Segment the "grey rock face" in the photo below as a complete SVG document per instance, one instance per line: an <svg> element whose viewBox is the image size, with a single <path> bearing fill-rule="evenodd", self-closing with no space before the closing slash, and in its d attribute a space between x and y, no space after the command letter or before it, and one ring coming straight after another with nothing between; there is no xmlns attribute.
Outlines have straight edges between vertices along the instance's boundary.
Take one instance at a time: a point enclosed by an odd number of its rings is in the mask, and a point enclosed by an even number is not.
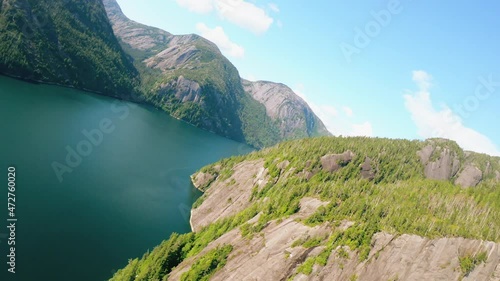
<svg viewBox="0 0 500 281"><path fill-rule="evenodd" d="M483 178L483 174L481 170L474 166L469 164L464 169L459 175L457 179L455 180L455 184L460 185L463 187L474 187L478 185L481 181Z"/></svg>
<svg viewBox="0 0 500 281"><path fill-rule="evenodd" d="M314 175L311 171L307 171L306 170L302 171L298 173L299 177L303 178L307 180L310 180Z"/></svg>
<svg viewBox="0 0 500 281"><path fill-rule="evenodd" d="M252 187L257 186L260 188L264 187L269 180L269 176L264 168L264 160L256 160L254 161L245 161L238 164L234 167L234 172L230 178L223 181L217 179L211 183L204 195L206 199L204 200L202 205L195 209L191 209L191 223L193 231L198 231L204 226L221 219L228 217L237 213L248 207L253 203L250 200L252 192ZM198 174L194 176L195 180L202 176Z"/></svg>
<svg viewBox="0 0 500 281"><path fill-rule="evenodd" d="M202 40L199 36L191 34L192 35L180 35L172 36L164 50L149 58L143 61L147 67L159 69L163 72L167 72L179 68L186 68L191 69L198 65L197 55L199 55L200 51L196 45L197 40ZM212 45L208 41L204 43L210 44L214 52L219 53L217 47Z"/></svg>
<svg viewBox="0 0 500 281"><path fill-rule="evenodd" d="M495 171L496 175L496 181L499 182L500 182L500 172L499 171Z"/></svg>
<svg viewBox="0 0 500 281"><path fill-rule="evenodd" d="M174 96L182 102L186 102L189 101L197 103L203 102L201 100L201 89L200 85L196 82L191 80L186 79L182 76L179 76L177 80L173 80L166 84L162 84L161 87L160 93L174 93Z"/></svg>
<svg viewBox="0 0 500 281"><path fill-rule="evenodd" d="M373 180L375 177L375 173L372 168L371 163L371 159L368 157L366 157L364 162L361 166L361 176L366 179L371 180Z"/></svg>
<svg viewBox="0 0 500 281"><path fill-rule="evenodd" d="M421 161L424 165L428 163L432 154L433 153L435 148L431 145L427 145L421 150L416 153L419 155Z"/></svg>
<svg viewBox="0 0 500 281"><path fill-rule="evenodd" d="M169 42L172 37L172 34L157 28L155 28L143 25L129 19L123 14L121 9L115 0L102 0L106 7L106 11L112 25L115 35L134 49L145 51L149 50L154 51L158 51Z"/></svg>
<svg viewBox="0 0 500 281"><path fill-rule="evenodd" d="M376 233L372 240L372 249L366 262L359 262L357 253L349 252L349 258L345 260L338 259L335 254L330 255L327 265L321 268L316 268L307 280L348 280L355 274L358 281L385 280L412 280L416 281L425 280L499 280L500 247L498 243L460 238L450 238L430 239L414 235L405 234L398 237L387 233ZM487 262L476 266L470 274L461 279L463 274L460 269L459 258L467 253L472 254L485 251L488 256Z"/></svg>
<svg viewBox="0 0 500 281"><path fill-rule="evenodd" d="M334 172L338 170L342 167L348 164L352 160L355 155L352 151L349 150L341 154L328 154L324 156L320 159L323 170L329 172Z"/></svg>
<svg viewBox="0 0 500 281"><path fill-rule="evenodd" d="M455 176L458 171L460 167L460 162L457 155L449 149L447 148L442 149L439 156L435 161L431 161L431 157L435 152L436 148L432 145L428 145L418 152L422 163L425 167L424 172L426 177L430 179L443 180L448 180Z"/></svg>
<svg viewBox="0 0 500 281"><path fill-rule="evenodd" d="M287 86L283 84L264 81L259 81L253 82L242 79L242 84L245 91L249 94L257 101L265 106L267 115L273 120L277 122L280 129L281 137L285 139L296 137L305 137L317 135L325 135L329 134L325 126L313 112L306 102L295 93Z"/></svg>
<svg viewBox="0 0 500 281"><path fill-rule="evenodd" d="M192 182L195 187L203 191L215 178L215 175L214 175L207 173L200 172L195 175L191 177Z"/></svg>

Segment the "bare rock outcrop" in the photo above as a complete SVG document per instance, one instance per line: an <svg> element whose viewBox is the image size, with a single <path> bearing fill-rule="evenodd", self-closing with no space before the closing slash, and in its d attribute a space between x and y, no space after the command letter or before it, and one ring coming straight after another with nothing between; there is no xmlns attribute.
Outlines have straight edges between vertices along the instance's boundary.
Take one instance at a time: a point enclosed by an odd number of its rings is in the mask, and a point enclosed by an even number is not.
<svg viewBox="0 0 500 281"><path fill-rule="evenodd" d="M329 135L328 131L320 119L314 113L305 101L284 84L265 81L258 81L254 82L242 79L242 84L245 91L249 94L257 101L265 106L267 115L273 120L279 122L278 126L280 130L281 137L285 139L299 137L308 137L316 135Z"/></svg>
<svg viewBox="0 0 500 281"><path fill-rule="evenodd" d="M361 164L361 176L366 179L371 180L373 180L375 177L375 173L372 167L371 163L371 159L368 157L366 157L364 162L365 163Z"/></svg>
<svg viewBox="0 0 500 281"><path fill-rule="evenodd" d="M212 242L197 255L185 260L170 273L168 280L180 280L182 273L186 272L196 260L210 250L221 245L230 244L234 247L225 266L214 274L210 280L238 280L247 281L287 280L294 276L293 280L357 280L361 281L384 280L436 280L500 281L500 243L460 238L446 238L432 239L406 234L400 236L382 232L375 234L372 238L372 248L366 261L360 261L358 251L352 251L346 246L339 246L331 252L325 266L315 265L310 275L296 274L298 268L307 258L319 255L325 248L321 246L306 248L300 246L292 247L293 242L299 239L322 237L326 239L334 231L343 231L355 223L345 221L336 229L327 223L313 227L304 226L297 219L308 217L316 209L325 203L313 198L303 198L300 204L302 209L296 214L281 221L273 220L259 233L250 237L242 237L240 229L234 229ZM486 261L476 265L470 273L466 274L460 267L459 258L477 255L482 252L486 253ZM248 222L253 223L259 219L255 218Z"/></svg>
<svg viewBox="0 0 500 281"><path fill-rule="evenodd" d="M483 174L481 170L473 165L469 164L464 169L459 175L457 179L455 180L455 184L459 185L463 187L474 187L478 185L482 180L483 178Z"/></svg>
<svg viewBox="0 0 500 281"><path fill-rule="evenodd" d="M329 172L334 172L338 170L342 167L346 165L350 162L351 162L355 155L352 151L349 150L341 154L328 154L324 156L320 159L323 170Z"/></svg>
<svg viewBox="0 0 500 281"><path fill-rule="evenodd" d="M163 83L160 87L160 94L167 95L173 93L176 98L182 102L187 102L202 103L201 96L201 86L197 82L184 78L181 74L176 80L172 80L167 83Z"/></svg>
<svg viewBox="0 0 500 281"><path fill-rule="evenodd" d="M312 172L307 170L304 170L300 172L299 171L298 176L304 179L309 180L314 176L314 172L313 174Z"/></svg>
<svg viewBox="0 0 500 281"><path fill-rule="evenodd" d="M291 163L287 160L285 160L281 162L276 166L282 171L285 170L290 164Z"/></svg>
<svg viewBox="0 0 500 281"><path fill-rule="evenodd" d="M447 148L434 147L433 145L428 145L418 152L418 154L420 157L421 161L425 168L424 169L425 176L430 179L443 180L448 180L455 176L458 171L460 167L460 162L458 157L455 152ZM436 153L440 153L436 160L431 159L431 156Z"/></svg>
<svg viewBox="0 0 500 281"><path fill-rule="evenodd" d="M212 174L208 173L200 172L196 174L191 176L191 180L192 180L194 186L202 191L204 191L207 186L214 180L216 176Z"/></svg>
<svg viewBox="0 0 500 281"><path fill-rule="evenodd" d="M492 242L459 238L452 238L430 239L414 235L406 235L396 236L386 233L376 233L372 239L372 248L367 261L359 263L357 253L349 251L349 258L342 259L332 253L326 266L318 269L310 275L308 280L348 280L355 275L359 281L384 280L475 280L500 280L497 273L500 262L500 244ZM484 251L487 255L486 262L478 265L467 276L460 270L459 258L468 255L475 255Z"/></svg>
<svg viewBox="0 0 500 281"><path fill-rule="evenodd" d="M210 184L210 188L202 195L206 198L198 208L192 209L191 214L191 221L192 230L195 232L215 221L231 216L241 211L250 206L250 199L253 187L257 185L260 189L268 182L269 178L267 171L264 167L264 160L255 160L253 161L245 161L238 164L233 168L234 172L228 179L224 180L217 179ZM198 175L193 178L197 179Z"/></svg>
<svg viewBox="0 0 500 281"><path fill-rule="evenodd" d="M496 177L495 178L497 182L500 182L500 172L499 171L495 171Z"/></svg>
<svg viewBox="0 0 500 281"><path fill-rule="evenodd" d="M105 5L107 14L113 29L115 35L132 48L143 51L155 51L157 52L163 48L172 38L172 34L160 29L143 25L128 19L122 12L121 8L115 0L102 0Z"/></svg>
<svg viewBox="0 0 500 281"><path fill-rule="evenodd" d="M214 274L209 280L286 280L293 272L297 266L309 257L318 255L324 247L305 248L301 246L291 247L294 241L311 237L326 237L332 230L328 223L313 227L308 227L296 220L308 217L315 212L318 207L327 204L315 198L302 198L299 212L288 218L281 221L272 221L258 234L250 238L242 237L239 229L232 230L211 243L195 257L185 260L170 273L168 280L180 280L181 275L190 268L196 258L219 245L228 244L233 245L233 249L225 266ZM258 219L253 219L248 222L254 222Z"/></svg>
<svg viewBox="0 0 500 281"><path fill-rule="evenodd" d="M167 46L167 48L155 55L149 58L144 61L146 66L152 68L160 69L163 73L176 68L189 68L191 61L196 55L200 53L200 50L196 47L196 43L200 38L196 35L191 34L189 35L177 35L172 37ZM212 42L205 42L206 44L210 44Z"/></svg>

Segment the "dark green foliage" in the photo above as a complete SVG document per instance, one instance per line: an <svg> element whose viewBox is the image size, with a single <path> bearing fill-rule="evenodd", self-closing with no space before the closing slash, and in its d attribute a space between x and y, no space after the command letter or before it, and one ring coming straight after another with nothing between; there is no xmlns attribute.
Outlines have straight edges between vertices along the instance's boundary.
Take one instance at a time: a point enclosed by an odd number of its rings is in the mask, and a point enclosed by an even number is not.
<svg viewBox="0 0 500 281"><path fill-rule="evenodd" d="M200 258L191 266L190 270L182 274L181 281L196 281L209 280L210 276L214 274L218 270L222 268L225 264L228 256L233 248L231 245L223 245L225 246L215 248L204 255Z"/></svg>
<svg viewBox="0 0 500 281"><path fill-rule="evenodd" d="M210 243L229 231L241 225L253 217L257 214L257 210L256 206L252 206L235 216L213 223L196 233L192 233L180 235L175 233L171 235L170 239L163 242L149 253L145 254L141 259L130 260L128 265L124 268L115 273L115 275L109 281L134 281L161 280L170 273L172 269L185 259L194 256L200 252Z"/></svg>
<svg viewBox="0 0 500 281"><path fill-rule="evenodd" d="M129 264L124 269L117 271L111 280L122 281L138 281L161 280L176 266L185 258L186 254L185 248L195 239L193 233L181 235L175 234L171 235L170 239L163 242L150 253L146 253L140 260L136 259L129 261Z"/></svg>
<svg viewBox="0 0 500 281"><path fill-rule="evenodd" d="M115 38L101 0L5 0L0 15L0 24L2 31L0 35L0 73L31 80L64 85L106 94L122 98L134 99L138 86L137 73L132 63L123 51Z"/></svg>
<svg viewBox="0 0 500 281"><path fill-rule="evenodd" d="M475 255L468 254L461 257L459 257L459 261L460 267L464 277L469 275L474 269L475 267L481 263L486 262L487 258L487 253L485 252L481 252Z"/></svg>
<svg viewBox="0 0 500 281"><path fill-rule="evenodd" d="M315 263L315 258L313 257L308 257L305 262L300 265L297 269L297 273L302 273L306 275L308 275L312 273L313 267Z"/></svg>
<svg viewBox="0 0 500 281"><path fill-rule="evenodd" d="M238 112L242 122L242 129L246 142L251 145L258 148L267 147L275 144L282 140L279 135L279 130L272 120L267 116L265 107L261 104L260 104L247 94L243 92L241 92L238 98L240 105Z"/></svg>

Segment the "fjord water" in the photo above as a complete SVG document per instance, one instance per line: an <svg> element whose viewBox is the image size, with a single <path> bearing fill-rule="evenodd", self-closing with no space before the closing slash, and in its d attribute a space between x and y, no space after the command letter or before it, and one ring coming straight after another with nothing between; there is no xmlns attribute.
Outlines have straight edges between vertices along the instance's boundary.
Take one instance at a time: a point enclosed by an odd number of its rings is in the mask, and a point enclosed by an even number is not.
<svg viewBox="0 0 500 281"><path fill-rule="evenodd" d="M0 260L1 280L101 281L111 278L113 271L127 265L128 259L140 256L174 232L190 232L189 219L190 205L201 195L190 183L189 175L205 165L226 157L251 151L250 147L209 133L172 118L165 113L155 109L62 87L32 84L0 76L0 174L2 185L0 197ZM12 165L16 168L16 274L7 273L8 244L6 239L7 229L7 168Z"/></svg>

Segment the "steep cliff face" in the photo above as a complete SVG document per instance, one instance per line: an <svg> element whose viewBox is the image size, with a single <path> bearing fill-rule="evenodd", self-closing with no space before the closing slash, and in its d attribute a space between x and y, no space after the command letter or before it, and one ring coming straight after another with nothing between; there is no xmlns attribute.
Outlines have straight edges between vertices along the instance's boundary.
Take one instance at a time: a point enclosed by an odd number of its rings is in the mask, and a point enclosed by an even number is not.
<svg viewBox="0 0 500 281"><path fill-rule="evenodd" d="M286 142L273 147L247 155L225 159L206 167L192 176L194 185L205 191L204 195L195 203L191 212L191 225L194 232L169 239L143 259L133 261L112 280L148 280L138 276L147 276L164 280L185 280L186 276L218 280L500 280L500 184L497 180L500 158L465 152L453 142L446 140L413 141L363 138L331 138L324 137ZM476 185L463 189L464 180L477 178L477 170L484 171L482 179ZM213 255L225 246L232 250L223 256ZM151 273L154 264L167 264L155 273ZM214 261L224 265L210 268L202 267ZM444 171L449 178L435 179Z"/></svg>
<svg viewBox="0 0 500 281"><path fill-rule="evenodd" d="M500 182L498 175L500 170L500 164L497 158L482 154L471 152L465 152L460 149L456 143L442 139L431 139L426 141L426 146L417 152L424 167L424 173L427 178L441 180L452 180L456 184L465 187L473 187L478 185L484 180L492 180Z"/></svg>
<svg viewBox="0 0 500 281"><path fill-rule="evenodd" d="M321 122L307 106L296 98L292 97L292 93L287 93L287 100L294 100L294 105L289 107L286 113L278 121L277 116L266 114L266 104L254 99L249 93L245 92L238 71L221 53L215 44L197 35L173 35L165 31L137 23L127 18L122 12L115 0L103 0L115 34L120 40L125 51L135 59L135 65L141 73L142 87L146 101L168 112L173 116L200 127L239 141L244 141L256 147L270 146L285 139L316 135L328 134Z"/></svg>
<svg viewBox="0 0 500 281"><path fill-rule="evenodd" d="M264 81L259 81L253 82L243 79L242 83L245 91L251 95L256 100L265 106L267 115L276 123L280 130L280 135L282 139L289 139L324 135L328 135L328 132L321 120L316 116L306 102L295 93L287 86L283 84Z"/></svg>
<svg viewBox="0 0 500 281"><path fill-rule="evenodd" d="M121 98L133 99L139 81L138 74L128 56L124 53L114 35L101 0L42 0L38 1L18 0L2 0L1 4L0 17L0 73L33 81L59 84L97 92Z"/></svg>

